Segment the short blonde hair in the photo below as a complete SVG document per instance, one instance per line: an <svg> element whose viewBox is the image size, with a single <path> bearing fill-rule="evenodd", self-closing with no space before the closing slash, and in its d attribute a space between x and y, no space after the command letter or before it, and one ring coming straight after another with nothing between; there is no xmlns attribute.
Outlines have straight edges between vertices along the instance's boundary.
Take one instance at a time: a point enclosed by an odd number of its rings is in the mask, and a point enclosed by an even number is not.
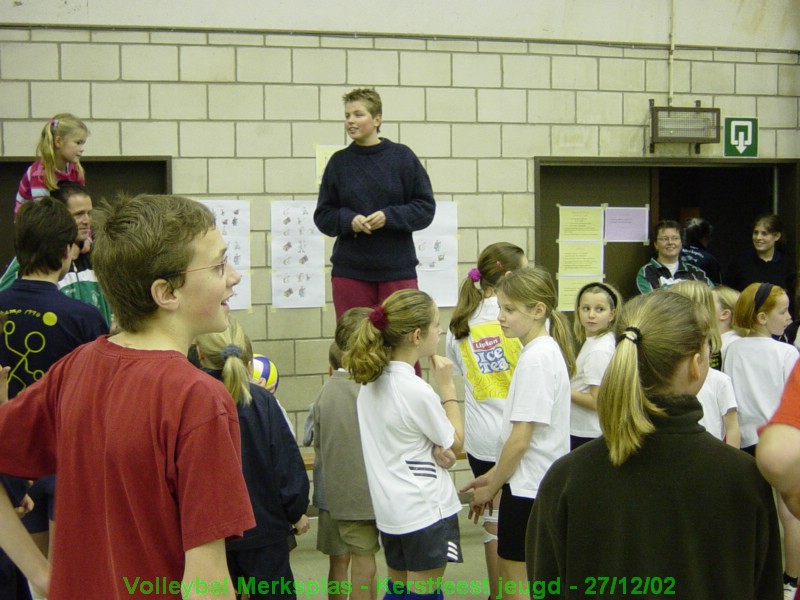
<svg viewBox="0 0 800 600"><path fill-rule="evenodd" d="M730 327L738 336L743 337L747 335L747 330L736 326L733 322L733 315L736 303L740 295L739 291L724 285L718 284L712 289L712 293L718 301L723 310L728 310L730 313Z"/></svg>
<svg viewBox="0 0 800 600"><path fill-rule="evenodd" d="M736 303L739 297L740 292L724 285L716 285L711 292L718 297L722 307L733 312Z"/></svg>
<svg viewBox="0 0 800 600"><path fill-rule="evenodd" d="M334 342L342 352L346 351L349 345L350 339L358 326L363 320L370 313L371 309L366 307L355 307L349 309L343 313L337 322L334 337Z"/></svg>
<svg viewBox="0 0 800 600"><path fill-rule="evenodd" d="M382 115L382 100L379 93L373 88L356 88L344 94L342 99L345 104L355 102L362 102L369 112L372 117Z"/></svg>

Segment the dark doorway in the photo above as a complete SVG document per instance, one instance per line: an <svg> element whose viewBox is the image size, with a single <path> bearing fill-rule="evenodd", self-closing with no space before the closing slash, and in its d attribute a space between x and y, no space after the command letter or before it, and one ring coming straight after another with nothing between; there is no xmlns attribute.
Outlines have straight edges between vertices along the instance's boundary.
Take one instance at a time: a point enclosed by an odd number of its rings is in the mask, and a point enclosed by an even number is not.
<svg viewBox="0 0 800 600"><path fill-rule="evenodd" d="M171 193L171 157L120 157L108 158L92 157L82 160L86 172L87 186L91 194L95 208L104 198L112 200L120 191L132 196L141 193L162 194ZM20 179L27 168L33 162L33 158L18 158L0 158L0 270L1 274L13 256L13 210L16 194Z"/></svg>
<svg viewBox="0 0 800 600"><path fill-rule="evenodd" d="M724 270L730 260L749 245L752 224L759 215L773 211L774 189L774 169L769 166L735 167L734 168L684 167L666 167L658 169L658 191L659 219L676 219L682 224L687 217L703 217L713 225L714 231L708 250L717 257Z"/></svg>
<svg viewBox="0 0 800 600"><path fill-rule="evenodd" d="M682 222L686 217L703 216L715 226L715 233L710 248L724 267L734 256L750 247L752 223L759 214L776 211L784 225L786 251L797 257L798 207L800 203L800 160L632 158L569 158L545 157L535 159L535 261L556 275L558 266L558 206L649 206L651 226L661 219L674 219ZM606 243L605 248L605 281L615 284L626 297L636 294L635 279L637 271L652 255L652 244Z"/></svg>

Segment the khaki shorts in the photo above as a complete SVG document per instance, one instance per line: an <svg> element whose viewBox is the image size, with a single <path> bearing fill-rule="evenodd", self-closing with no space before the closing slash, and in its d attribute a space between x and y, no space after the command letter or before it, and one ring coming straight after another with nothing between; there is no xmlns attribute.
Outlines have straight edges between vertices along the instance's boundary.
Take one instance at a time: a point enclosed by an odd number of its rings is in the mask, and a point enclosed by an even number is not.
<svg viewBox="0 0 800 600"><path fill-rule="evenodd" d="M350 553L358 555L374 555L380 550L379 539L379 534L374 520L367 520L355 521L341 520L343 521L333 521L338 524L338 530L340 538L347 548Z"/></svg>
<svg viewBox="0 0 800 600"><path fill-rule="evenodd" d="M339 529L337 523L330 515L329 511L323 509L319 509L319 515L317 533L317 550L328 556L337 556L349 554L349 550L341 538L339 533Z"/></svg>

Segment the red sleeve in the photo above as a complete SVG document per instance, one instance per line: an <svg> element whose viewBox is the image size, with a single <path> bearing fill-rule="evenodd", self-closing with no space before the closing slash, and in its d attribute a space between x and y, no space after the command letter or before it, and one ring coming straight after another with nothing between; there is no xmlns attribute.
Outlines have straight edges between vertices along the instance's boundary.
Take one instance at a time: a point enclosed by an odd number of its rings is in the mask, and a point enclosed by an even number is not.
<svg viewBox="0 0 800 600"><path fill-rule="evenodd" d="M15 398L0 407L0 473L11 475L28 479L34 479L56 472L56 457L55 412L48 402L48 393L58 389L58 377L61 373L56 370L27 388Z"/></svg>
<svg viewBox="0 0 800 600"><path fill-rule="evenodd" d="M800 429L800 361L798 361L795 366L785 386L780 406L768 423L773 424L777 423L791 425Z"/></svg>
<svg viewBox="0 0 800 600"><path fill-rule="evenodd" d="M246 530L256 526L242 470L239 426L232 400L228 397L216 399L217 417L181 433L176 452L177 479L183 549L188 550L215 540L241 536Z"/></svg>

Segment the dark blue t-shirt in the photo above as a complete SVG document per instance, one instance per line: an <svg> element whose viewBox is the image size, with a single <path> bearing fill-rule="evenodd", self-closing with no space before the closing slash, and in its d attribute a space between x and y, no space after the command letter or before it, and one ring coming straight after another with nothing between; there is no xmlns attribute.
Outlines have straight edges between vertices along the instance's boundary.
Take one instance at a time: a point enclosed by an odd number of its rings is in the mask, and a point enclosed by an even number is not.
<svg viewBox="0 0 800 600"><path fill-rule="evenodd" d="M50 366L79 346L107 333L108 329L104 319L97 309L87 303L67 297L59 291L56 285L50 282L18 279L6 290L0 293L0 313L5 315L6 321L2 326L2 338L0 342L0 365L12 367L9 376L9 398L13 398L28 386L40 379Z"/></svg>

